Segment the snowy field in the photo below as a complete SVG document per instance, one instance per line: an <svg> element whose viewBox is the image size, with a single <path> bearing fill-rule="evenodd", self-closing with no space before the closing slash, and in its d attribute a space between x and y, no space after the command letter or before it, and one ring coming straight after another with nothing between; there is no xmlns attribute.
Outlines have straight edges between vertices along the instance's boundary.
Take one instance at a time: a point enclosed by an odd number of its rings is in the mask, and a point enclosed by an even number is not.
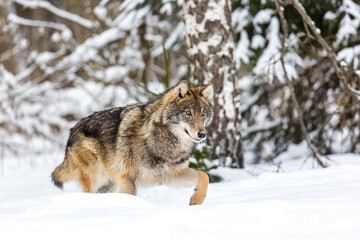
<svg viewBox="0 0 360 240"><path fill-rule="evenodd" d="M207 198L202 206L188 206L192 190L157 186L140 190L137 197L124 194L94 194L82 193L75 184L65 184L65 190L61 191L53 186L50 180L51 171L60 161L61 153L52 155L39 157L36 162L32 161L32 166L21 161L7 158L3 164L3 172L0 176L0 239L74 239L79 236L83 239L152 239L241 239L245 240L260 239L268 240L318 239L360 239L360 155L332 155L331 166L325 169L313 169L310 158L303 166L304 158L283 161L280 172L276 174L277 166L263 164L254 166L248 165L246 170L240 170L221 168L213 171L226 179L223 183L210 184Z"/></svg>

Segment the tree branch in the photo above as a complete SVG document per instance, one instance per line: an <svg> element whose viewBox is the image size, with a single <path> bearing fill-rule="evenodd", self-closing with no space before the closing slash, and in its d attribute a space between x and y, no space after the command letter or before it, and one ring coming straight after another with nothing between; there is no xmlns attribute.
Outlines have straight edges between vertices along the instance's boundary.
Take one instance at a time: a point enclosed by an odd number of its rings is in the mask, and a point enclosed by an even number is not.
<svg viewBox="0 0 360 240"><path fill-rule="evenodd" d="M29 26L34 27L43 27L55 29L61 31L62 31L68 28L63 24L56 23L52 22L35 20L32 20L20 17L12 13L11 12L8 16L8 19L9 21L19 25Z"/></svg>
<svg viewBox="0 0 360 240"><path fill-rule="evenodd" d="M291 0L291 3L293 6L301 16L303 20L309 27L312 32L316 38L316 39L322 46L326 51L329 57L337 75L340 80L343 84L347 93L348 93L354 97L359 101L360 101L360 91L355 89L351 86L349 84L343 66L338 61L334 52L328 44L320 34L320 30L316 27L314 22L306 12L306 11L302 5L298 0Z"/></svg>
<svg viewBox="0 0 360 240"><path fill-rule="evenodd" d="M17 3L27 8L37 9L38 8L42 8L47 10L60 17L81 25L81 26L91 30L95 28L95 24L91 21L80 16L58 8L46 1L25 0L13 0Z"/></svg>
<svg viewBox="0 0 360 240"><path fill-rule="evenodd" d="M281 41L281 47L282 45L280 59L282 68L284 72L284 77L290 90L291 94L292 101L294 102L295 109L298 115L300 127L303 135L309 148L312 155L316 160L321 167L326 167L322 161L320 159L317 153L312 144L305 126L302 113L300 109L299 105L294 92L294 88L291 81L289 80L285 66L284 57L286 48L285 43L286 40L288 36L288 26L284 16L284 8L280 5L280 1L276 0L276 9L279 15L283 32L283 37Z"/></svg>

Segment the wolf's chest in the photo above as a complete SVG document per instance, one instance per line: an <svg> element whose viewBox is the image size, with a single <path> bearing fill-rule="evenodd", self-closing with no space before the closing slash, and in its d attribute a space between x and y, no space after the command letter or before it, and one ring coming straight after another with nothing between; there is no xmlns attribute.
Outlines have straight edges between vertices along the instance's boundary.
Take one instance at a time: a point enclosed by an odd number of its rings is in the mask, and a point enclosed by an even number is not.
<svg viewBox="0 0 360 240"><path fill-rule="evenodd" d="M141 172L139 172L138 180L137 180L139 185L142 186L148 186L156 184L168 183L171 179L180 173L185 169L188 167L188 161L186 160L180 162L176 164L172 163L164 163L160 164L156 167L149 167L141 169Z"/></svg>

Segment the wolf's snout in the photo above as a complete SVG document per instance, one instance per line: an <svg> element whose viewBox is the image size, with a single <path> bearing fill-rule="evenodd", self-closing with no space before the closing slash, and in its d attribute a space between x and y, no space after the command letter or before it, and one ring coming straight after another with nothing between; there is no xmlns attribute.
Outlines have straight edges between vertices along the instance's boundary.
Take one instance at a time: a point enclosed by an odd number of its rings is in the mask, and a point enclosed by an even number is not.
<svg viewBox="0 0 360 240"><path fill-rule="evenodd" d="M199 133L198 131L198 136L201 140L202 139L206 137L206 133L204 131L200 131Z"/></svg>

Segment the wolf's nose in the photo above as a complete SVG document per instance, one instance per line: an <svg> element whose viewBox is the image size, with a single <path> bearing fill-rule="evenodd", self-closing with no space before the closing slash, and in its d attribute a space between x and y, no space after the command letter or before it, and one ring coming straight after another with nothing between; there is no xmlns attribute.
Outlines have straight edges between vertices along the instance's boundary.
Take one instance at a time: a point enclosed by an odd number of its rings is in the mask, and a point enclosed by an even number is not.
<svg viewBox="0 0 360 240"><path fill-rule="evenodd" d="M202 139L206 137L206 133L204 131L200 131L199 133L198 131L198 136L201 140Z"/></svg>

